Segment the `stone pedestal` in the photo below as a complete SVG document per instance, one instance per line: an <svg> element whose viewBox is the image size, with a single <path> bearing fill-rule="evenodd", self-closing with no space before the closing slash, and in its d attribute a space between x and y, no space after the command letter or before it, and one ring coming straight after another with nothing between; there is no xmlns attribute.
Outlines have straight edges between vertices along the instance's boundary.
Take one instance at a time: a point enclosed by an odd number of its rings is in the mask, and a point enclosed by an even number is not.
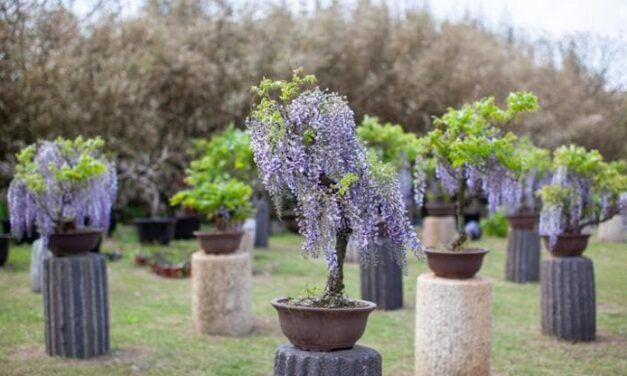
<svg viewBox="0 0 627 376"><path fill-rule="evenodd" d="M462 280L448 279L437 277L432 274L421 274L417 280L416 316L415 335L415 375L466 375L473 376L490 375L491 330L491 281L481 277Z"/></svg>
<svg viewBox="0 0 627 376"><path fill-rule="evenodd" d="M596 309L594 271L593 262L588 257L551 257L542 261L541 266L541 326L543 334L556 337L563 340L574 341L594 341L596 332Z"/></svg>
<svg viewBox="0 0 627 376"><path fill-rule="evenodd" d="M278 348L275 355L274 376L382 376L382 360L380 354L376 351L370 348L357 345L352 349L329 352L312 352L301 350L291 345L283 345Z"/></svg>
<svg viewBox="0 0 627 376"><path fill-rule="evenodd" d="M32 291L38 293L42 293L42 284L43 274L42 270L43 268L44 258L51 254L48 250L44 248L42 239L37 239L32 246L30 267L31 271Z"/></svg>
<svg viewBox="0 0 627 376"><path fill-rule="evenodd" d="M252 259L254 252L254 244L256 228L256 221L253 219L248 219L244 224L243 228L244 234L241 241L240 247L238 251L250 253Z"/></svg>
<svg viewBox="0 0 627 376"><path fill-rule="evenodd" d="M270 215L271 209L271 205L266 198L258 201L256 206L257 210L256 217L256 229L254 241L254 246L259 247L268 248L268 240L270 232L271 220Z"/></svg>
<svg viewBox="0 0 627 376"><path fill-rule="evenodd" d="M376 247L377 261L376 265L362 265L360 270L361 290L361 298L376 303L378 309L389 310L399 309L403 307L403 272L401 267L397 264L393 258L388 239L378 239Z"/></svg>
<svg viewBox="0 0 627 376"><path fill-rule="evenodd" d="M540 255L540 238L537 230L517 229L509 228L508 233L507 251L505 279L509 281L518 283L533 282L539 281Z"/></svg>
<svg viewBox="0 0 627 376"><path fill-rule="evenodd" d="M421 239L424 246L427 247L435 247L448 244L454 241L457 235L455 218L453 216L445 217L438 217L428 216L424 218L422 228L422 235Z"/></svg>
<svg viewBox="0 0 627 376"><path fill-rule="evenodd" d="M249 252L241 252L225 255L209 255L201 251L192 254L192 302L193 324L195 331L203 334L233 336L248 334L252 329L253 323L251 292L251 257Z"/></svg>
<svg viewBox="0 0 627 376"><path fill-rule="evenodd" d="M344 261L347 263L359 263L360 259L359 258L359 251L355 244L352 240L349 239L346 252L345 259Z"/></svg>
<svg viewBox="0 0 627 376"><path fill-rule="evenodd" d="M598 226L598 235L599 241L606 242L627 242L627 215L616 215L610 220L606 222L602 223Z"/></svg>
<svg viewBox="0 0 627 376"><path fill-rule="evenodd" d="M43 292L46 351L48 355L75 358L88 358L106 354L109 350L109 319L107 277L106 262L103 256L99 254L90 253L85 255L66 257L57 257L49 256L44 259L43 272Z"/></svg>

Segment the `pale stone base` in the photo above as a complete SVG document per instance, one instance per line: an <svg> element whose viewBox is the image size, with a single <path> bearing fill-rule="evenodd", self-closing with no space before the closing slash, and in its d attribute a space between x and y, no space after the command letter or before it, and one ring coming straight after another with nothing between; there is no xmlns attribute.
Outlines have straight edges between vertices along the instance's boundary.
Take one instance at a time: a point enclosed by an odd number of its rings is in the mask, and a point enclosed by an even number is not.
<svg viewBox="0 0 627 376"><path fill-rule="evenodd" d="M44 258L51 254L49 250L44 249L42 239L38 239L32 244L31 258L31 262L30 267L31 271L32 291L38 293L42 293L43 267Z"/></svg>
<svg viewBox="0 0 627 376"><path fill-rule="evenodd" d="M251 292L251 256L249 252L241 252L225 255L209 255L201 251L192 254L192 303L193 325L196 331L203 334L234 336L244 335L252 331L253 323Z"/></svg>
<svg viewBox="0 0 627 376"><path fill-rule="evenodd" d="M627 216L616 215L610 220L606 222L602 223L598 226L598 237L599 241L606 242L627 242Z"/></svg>
<svg viewBox="0 0 627 376"><path fill-rule="evenodd" d="M350 263L359 263L359 249L358 249L353 241L349 240L347 247L345 259L345 262Z"/></svg>
<svg viewBox="0 0 627 376"><path fill-rule="evenodd" d="M424 218L422 228L422 235L421 239L424 246L429 247L436 247L449 244L455 240L457 232L456 231L456 225L455 218L451 216L449 217L436 217L428 216Z"/></svg>
<svg viewBox="0 0 627 376"><path fill-rule="evenodd" d="M241 241L240 247L237 252L247 252L251 254L251 259L254 258L254 246L256 227L256 223L254 219L248 219L245 223L243 228L244 234Z"/></svg>
<svg viewBox="0 0 627 376"><path fill-rule="evenodd" d="M430 273L420 275L417 280L415 340L415 376L431 375L435 376L462 375L477 376L490 374L491 330L491 282L484 278L478 277L462 280L439 278Z"/></svg>

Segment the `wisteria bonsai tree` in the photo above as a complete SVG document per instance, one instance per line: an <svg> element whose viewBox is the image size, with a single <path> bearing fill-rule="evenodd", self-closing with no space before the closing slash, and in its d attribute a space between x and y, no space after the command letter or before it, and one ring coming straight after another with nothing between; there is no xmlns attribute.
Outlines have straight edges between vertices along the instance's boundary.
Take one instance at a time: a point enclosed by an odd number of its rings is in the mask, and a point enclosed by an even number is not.
<svg viewBox="0 0 627 376"><path fill-rule="evenodd" d="M297 200L296 212L301 234L305 237L302 249L304 254L316 257L324 253L329 272L326 288L321 296L293 303L320 306L330 308L350 306L354 304L344 295L343 267L348 241L351 237L368 262L374 260L374 242L381 232L390 239L395 260L401 264L405 262L405 249L411 249L419 257L422 253L421 246L407 218L398 180L394 173L380 164L373 165L369 162L366 149L356 136L354 115L343 96L316 88L307 88L317 80L311 74L303 77L296 70L290 82L265 79L253 91L260 99L246 123L251 134L254 157L263 183L279 208L284 194L291 193Z"/></svg>
<svg viewBox="0 0 627 376"><path fill-rule="evenodd" d="M109 226L111 208L117 192L117 181L115 165L106 155L104 151L105 142L100 138L88 139L79 137L73 140L59 138L54 141L42 141L24 148L17 156L17 164L14 178L9 187L8 196L11 226L14 236L20 238L25 234L30 234L35 224L45 244L51 235L71 232L83 228L88 220L90 228L104 230Z"/></svg>
<svg viewBox="0 0 627 376"><path fill-rule="evenodd" d="M506 109L501 109L497 106L493 97L486 98L458 109L450 109L442 116L434 120L435 129L429 132L420 142L423 146L423 154L435 161L436 176L449 195L455 197L458 236L450 246L452 251L462 251L466 239L463 209L467 191L478 191L482 189L487 196L491 211L495 211L501 203L502 197L509 194L514 185L508 184L509 166L512 162L510 157L514 151L514 142L516 138L511 132L504 133L496 126L513 121L519 113L535 111L538 107L537 99L532 93L518 92L508 95ZM416 202L421 205L427 182L427 172L419 168L426 165L418 162L415 180Z"/></svg>
<svg viewBox="0 0 627 376"><path fill-rule="evenodd" d="M596 150L589 151L582 147L574 145L560 147L554 151L553 167L555 171L550 184L543 187L538 193L542 199L543 206L540 218L540 233L549 237L549 249L555 244L558 236L566 234L579 235L586 226L599 224L610 219L615 215L627 209L627 169L624 162L616 162L608 163L604 161L602 155Z"/></svg>

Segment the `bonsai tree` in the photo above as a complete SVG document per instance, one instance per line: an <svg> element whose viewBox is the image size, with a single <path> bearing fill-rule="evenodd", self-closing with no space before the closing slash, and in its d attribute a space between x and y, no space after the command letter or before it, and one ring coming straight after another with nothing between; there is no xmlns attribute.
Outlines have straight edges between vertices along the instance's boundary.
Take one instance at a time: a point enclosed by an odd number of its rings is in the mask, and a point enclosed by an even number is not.
<svg viewBox="0 0 627 376"><path fill-rule="evenodd" d="M543 187L538 193L542 200L543 205L540 220L540 233L549 237L549 248L553 248L559 235L579 235L586 226L599 224L610 219L623 210L627 210L627 180L626 167L624 161L608 163L604 161L602 155L596 150L589 151L582 147L574 145L560 147L554 151L553 167L555 171L550 184Z"/></svg>
<svg viewBox="0 0 627 376"><path fill-rule="evenodd" d="M30 234L34 223L46 246L50 235L71 232L84 227L88 219L90 227L100 230L108 229L110 221L110 210L117 192L117 180L115 166L104 152L105 143L101 138L87 139L78 136L74 141L60 138L54 141L42 141L24 148L17 156L17 162L15 174L8 191L8 197L11 226L14 236L20 238L25 234Z"/></svg>
<svg viewBox="0 0 627 376"><path fill-rule="evenodd" d="M422 253L421 246L407 218L399 183L395 172L382 164L369 161L366 149L356 136L354 115L343 96L316 88L307 88L317 81L313 75L302 76L296 70L290 82L265 79L253 91L260 99L246 123L252 138L252 148L262 182L274 200L279 213L283 195L290 192L297 201L296 213L301 235L305 237L302 250L305 255L316 257L323 253L329 270L328 281L322 295L294 303L332 308L355 305L344 296L343 266L349 237L353 239L367 261L373 259L373 243L380 233L390 239L395 260L401 264L405 262L405 249L411 249L418 257Z"/></svg>
<svg viewBox="0 0 627 376"><path fill-rule="evenodd" d="M463 208L467 193L482 189L487 196L491 211L496 211L504 194L503 190L510 187L507 182L516 137L510 132L504 133L496 126L512 122L519 113L534 111L538 108L537 98L532 94L523 92L509 94L507 101L507 108L501 109L497 106L493 97L489 97L457 109L450 109L442 116L434 120L435 129L422 138L420 142L423 146L423 153L434 160L436 176L449 195L455 197L458 236L449 247L454 251L462 251L466 238ZM426 188L426 176L425 163L416 162L417 170L415 181L415 187L418 204L420 205Z"/></svg>

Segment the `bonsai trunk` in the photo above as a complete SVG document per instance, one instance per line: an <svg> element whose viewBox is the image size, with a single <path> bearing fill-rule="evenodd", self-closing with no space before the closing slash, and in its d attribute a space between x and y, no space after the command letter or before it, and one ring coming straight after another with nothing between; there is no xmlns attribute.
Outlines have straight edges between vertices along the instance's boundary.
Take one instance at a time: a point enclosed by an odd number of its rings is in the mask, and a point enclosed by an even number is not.
<svg viewBox="0 0 627 376"><path fill-rule="evenodd" d="M458 236L451 244L451 249L454 251L461 251L464 244L467 238L465 231L464 209L465 197L465 180L462 175L461 177L458 177L458 185L456 205L457 228Z"/></svg>
<svg viewBox="0 0 627 376"><path fill-rule="evenodd" d="M350 232L339 232L336 236L336 242L335 251L337 259L337 270L330 270L327 284L323 298L330 306L334 306L343 305L344 297L343 268Z"/></svg>

